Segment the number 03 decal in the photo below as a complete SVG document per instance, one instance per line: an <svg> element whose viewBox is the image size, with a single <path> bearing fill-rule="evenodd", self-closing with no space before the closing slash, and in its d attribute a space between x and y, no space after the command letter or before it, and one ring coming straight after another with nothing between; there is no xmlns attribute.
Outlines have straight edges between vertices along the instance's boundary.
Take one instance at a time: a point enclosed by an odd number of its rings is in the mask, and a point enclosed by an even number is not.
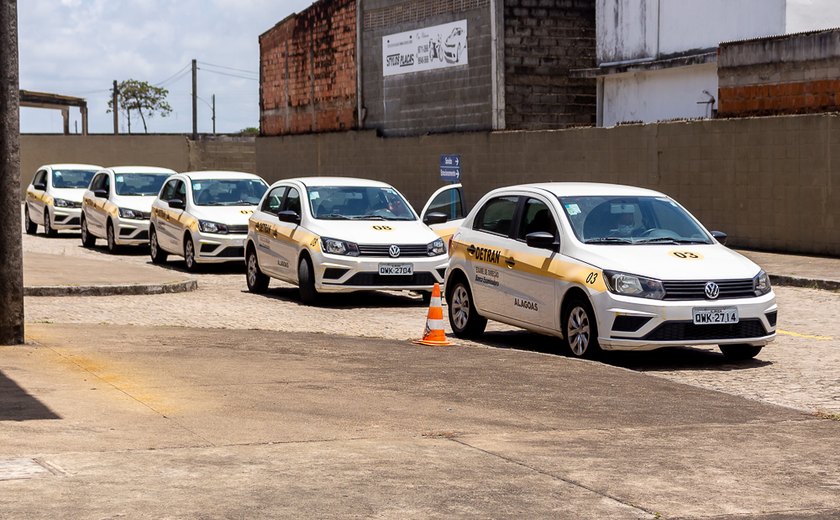
<svg viewBox="0 0 840 520"><path fill-rule="evenodd" d="M586 279L586 283L592 285L597 281L598 277L598 273L592 272L587 275Z"/></svg>
<svg viewBox="0 0 840 520"><path fill-rule="evenodd" d="M682 259L703 259L702 255L693 252L687 251L673 251L669 253L677 258Z"/></svg>

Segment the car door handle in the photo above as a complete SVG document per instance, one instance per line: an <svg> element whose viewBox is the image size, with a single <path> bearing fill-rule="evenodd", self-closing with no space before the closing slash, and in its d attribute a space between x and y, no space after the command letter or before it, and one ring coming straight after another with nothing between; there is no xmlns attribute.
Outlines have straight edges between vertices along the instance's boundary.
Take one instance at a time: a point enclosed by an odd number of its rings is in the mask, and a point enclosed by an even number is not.
<svg viewBox="0 0 840 520"><path fill-rule="evenodd" d="M515 266L516 262L513 258L507 258L505 261L506 264L510 267L511 267Z"/></svg>
<svg viewBox="0 0 840 520"><path fill-rule="evenodd" d="M474 245L470 245L467 249L467 251L470 255L474 255L476 251L476 247Z"/></svg>

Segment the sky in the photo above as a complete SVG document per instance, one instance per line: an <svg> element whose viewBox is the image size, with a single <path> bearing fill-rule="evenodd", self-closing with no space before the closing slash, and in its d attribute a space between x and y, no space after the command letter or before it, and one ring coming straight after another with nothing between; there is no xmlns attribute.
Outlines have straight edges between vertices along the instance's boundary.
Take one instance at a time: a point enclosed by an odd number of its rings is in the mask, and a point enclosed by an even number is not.
<svg viewBox="0 0 840 520"><path fill-rule="evenodd" d="M216 96L216 133L231 133L259 125L259 36L290 14L306 9L314 0L18 0L20 89L81 97L87 99L90 133L112 133L114 116L106 112L113 80L136 79L169 89L167 100L174 110L169 116L147 119L149 133L190 133L192 129L190 61L198 60L198 132L212 132L211 97ZM61 111L31 108L21 108L21 133L62 133ZM70 108L70 132L81 131L81 121L78 109ZM133 134L144 131L138 117L132 124ZM125 121L121 114L120 131L127 132Z"/></svg>

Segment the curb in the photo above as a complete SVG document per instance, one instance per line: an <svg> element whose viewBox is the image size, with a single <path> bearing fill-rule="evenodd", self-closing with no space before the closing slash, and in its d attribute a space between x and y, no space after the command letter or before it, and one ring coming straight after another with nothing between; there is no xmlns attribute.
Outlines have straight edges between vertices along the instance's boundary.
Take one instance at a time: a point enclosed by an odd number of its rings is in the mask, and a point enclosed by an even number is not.
<svg viewBox="0 0 840 520"><path fill-rule="evenodd" d="M811 279L784 275L778 275L770 274L771 284L776 285L816 289L830 291L840 291L840 281L832 280Z"/></svg>
<svg viewBox="0 0 840 520"><path fill-rule="evenodd" d="M126 295L146 295L188 292L197 290L198 284L196 280L186 280L177 282L171 282L160 284L139 284L84 286L46 286L24 287L24 296L43 296L47 297L64 296L103 296Z"/></svg>

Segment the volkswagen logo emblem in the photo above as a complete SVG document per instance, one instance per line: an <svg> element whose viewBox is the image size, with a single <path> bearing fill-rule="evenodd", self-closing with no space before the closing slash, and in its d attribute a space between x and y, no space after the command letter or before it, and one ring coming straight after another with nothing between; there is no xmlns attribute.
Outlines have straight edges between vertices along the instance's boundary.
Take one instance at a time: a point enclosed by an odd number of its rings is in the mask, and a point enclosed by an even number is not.
<svg viewBox="0 0 840 520"><path fill-rule="evenodd" d="M707 282L704 289L705 290L705 294L708 299L717 299L720 291L719 287L716 283L712 282Z"/></svg>
<svg viewBox="0 0 840 520"><path fill-rule="evenodd" d="M389 248L389 256L393 258L396 258L400 256L400 248L396 245L391 245Z"/></svg>

